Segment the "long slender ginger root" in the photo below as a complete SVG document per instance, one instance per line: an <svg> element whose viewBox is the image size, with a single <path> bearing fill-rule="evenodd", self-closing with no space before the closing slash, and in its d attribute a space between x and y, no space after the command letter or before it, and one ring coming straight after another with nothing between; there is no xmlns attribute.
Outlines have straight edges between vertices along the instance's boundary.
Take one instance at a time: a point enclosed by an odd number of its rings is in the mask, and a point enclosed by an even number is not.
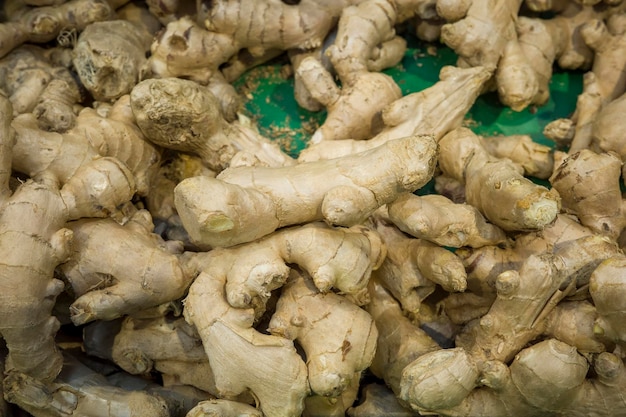
<svg viewBox="0 0 626 417"><path fill-rule="evenodd" d="M175 189L177 210L192 240L201 246L229 246L253 240L270 233L280 227L323 219L330 224L348 226L360 223L380 206L391 201L404 192L411 192L423 186L433 175L437 145L431 137L408 137L390 142L368 151L331 160L302 163L294 166L274 168L258 167L240 167L228 169L219 174L217 178L197 177L184 180Z"/></svg>
<svg viewBox="0 0 626 417"><path fill-rule="evenodd" d="M42 381L23 373L12 373L4 380L5 394L9 401L18 405L35 416L50 417L63 417L67 416L80 417L97 417L101 416L112 417L122 416L139 417L148 415L156 417L167 417L171 415L168 405L164 398L141 391L131 391L115 387L108 382L104 376L93 371L75 359L66 356L63 369L58 379L53 382Z"/></svg>
<svg viewBox="0 0 626 417"><path fill-rule="evenodd" d="M0 57L4 56L17 46L26 42L37 43L44 43L54 40L63 29L74 28L80 31L93 22L107 20L112 17L114 8L107 0L72 0L60 5L28 8L21 13L11 16L11 20L0 24ZM110 3L121 3L118 1Z"/></svg>
<svg viewBox="0 0 626 417"><path fill-rule="evenodd" d="M479 137L466 128L459 128L447 134L439 143L440 147L439 164L443 173L465 183L467 202L478 209L489 221L506 231L526 231L542 229L554 221L560 209L560 203L558 195L522 176L517 167L508 160L495 158L489 154L480 141Z"/></svg>
<svg viewBox="0 0 626 417"><path fill-rule="evenodd" d="M439 245L458 248L463 246L478 247L488 245L496 245L505 241L505 234L501 229L487 222L480 212L474 207L464 204L455 204L444 196L434 194L422 196L411 194L405 194L388 204L389 218L399 229L412 236L430 241Z"/></svg>
<svg viewBox="0 0 626 417"><path fill-rule="evenodd" d="M618 237L626 225L626 204L622 199L620 187L620 180L622 165L620 156L612 152L598 154L590 150L584 149L570 155L555 171L550 181L554 189L558 191L561 196L563 210L576 215L583 224L597 233L606 235L614 239Z"/></svg>
<svg viewBox="0 0 626 417"><path fill-rule="evenodd" d="M440 81L422 91L410 94L393 102L382 111L382 119L384 126L380 132L371 139L365 141L347 139L326 143L322 142L309 146L301 152L298 160L304 162L322 159L330 159L364 151L381 145L391 140L413 135L432 135L437 141L450 131L460 126L466 114L474 103L491 74L487 69L481 67L465 69L449 66L445 66L440 72Z"/></svg>
<svg viewBox="0 0 626 417"><path fill-rule="evenodd" d="M78 325L97 319L109 320L144 309L166 303L182 297L190 283L191 277L186 276L176 256L167 249L165 243L156 235L151 233L153 226L151 218L147 211L143 210L134 214L128 223L123 226L111 219L92 220L88 219L68 223L68 227L74 232L74 239L70 258L60 268L77 298L70 307L72 321ZM111 241L118 241L119 245L111 246Z"/></svg>
<svg viewBox="0 0 626 417"><path fill-rule="evenodd" d="M369 366L374 356L378 334L371 316L346 298L332 292L320 293L310 278L303 273L292 270L289 279L283 288L274 313L269 324L268 331L272 334L294 340L300 345L306 354L309 383L312 393L327 397L339 397L359 374Z"/></svg>
<svg viewBox="0 0 626 417"><path fill-rule="evenodd" d="M238 123L228 123L221 114L217 99L208 89L192 81L175 78L145 80L135 86L130 95L130 103L138 125L149 140L165 148L194 153L200 156L210 168L219 172L234 163L234 158L251 158L261 164L271 166L293 165L293 160L279 149L277 144L271 142L252 129Z"/></svg>

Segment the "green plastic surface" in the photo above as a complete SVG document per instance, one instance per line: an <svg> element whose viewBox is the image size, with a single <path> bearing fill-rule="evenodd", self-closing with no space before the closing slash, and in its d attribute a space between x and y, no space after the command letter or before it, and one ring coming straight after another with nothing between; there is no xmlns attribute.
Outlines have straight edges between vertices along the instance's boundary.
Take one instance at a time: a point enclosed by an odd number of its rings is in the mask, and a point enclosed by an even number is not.
<svg viewBox="0 0 626 417"><path fill-rule="evenodd" d="M326 115L325 111L313 113L299 107L293 95L293 77L284 76L285 63L278 62L248 71L235 85L247 98L245 108L247 114L255 120L262 134L280 143L284 150L294 157L305 147L316 126L322 123ZM551 95L549 102L538 108L531 107L520 112L516 112L500 104L496 93L488 93L479 97L467 116L467 125L478 134L484 135L513 134L529 134L536 142L548 145L553 144L542 135L545 125L555 119L570 116L575 109L577 97L582 90L582 74L575 72L554 72L550 87ZM437 82L440 69L445 65L455 65L456 57L453 51L446 47L421 44L413 41L400 64L385 71L394 78L405 95L422 90Z"/></svg>

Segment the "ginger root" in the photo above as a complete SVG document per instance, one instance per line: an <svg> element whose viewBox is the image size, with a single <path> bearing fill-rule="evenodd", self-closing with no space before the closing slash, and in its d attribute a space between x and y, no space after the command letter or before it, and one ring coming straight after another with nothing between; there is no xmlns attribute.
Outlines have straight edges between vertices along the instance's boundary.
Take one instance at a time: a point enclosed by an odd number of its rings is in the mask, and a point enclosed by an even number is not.
<svg viewBox="0 0 626 417"><path fill-rule="evenodd" d="M393 200L401 193L415 191L427 183L434 173L437 146L433 138L413 136L392 141L371 150L331 160L310 162L286 167L236 167L222 171L216 178L196 177L183 180L175 189L176 207L185 227L193 241L201 247L231 246L240 243L252 241L270 233L280 227L323 219L333 225L351 226L361 222L380 206Z"/></svg>
<svg viewBox="0 0 626 417"><path fill-rule="evenodd" d="M475 207L491 222L506 231L526 231L543 229L554 221L560 209L560 202L558 195L522 176L517 167L508 160L496 158L490 155L482 144L478 136L466 128L459 128L449 133L440 140L440 149L439 164L443 173L465 184L467 203Z"/></svg>

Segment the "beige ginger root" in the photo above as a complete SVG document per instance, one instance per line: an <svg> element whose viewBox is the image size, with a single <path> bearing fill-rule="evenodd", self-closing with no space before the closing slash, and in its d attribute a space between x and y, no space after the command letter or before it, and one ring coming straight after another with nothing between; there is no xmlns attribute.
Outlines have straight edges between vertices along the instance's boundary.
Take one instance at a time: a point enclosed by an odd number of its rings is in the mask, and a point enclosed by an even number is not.
<svg viewBox="0 0 626 417"><path fill-rule="evenodd" d="M82 88L68 69L52 62L46 49L31 45L23 45L17 48L0 60L0 87L9 95L15 114L28 113L33 113L37 119L39 127L44 130L60 132L64 132L74 126L76 118L83 96Z"/></svg>
<svg viewBox="0 0 626 417"><path fill-rule="evenodd" d="M626 329L624 326L624 315L626 311L624 304L624 293L626 289L623 280L623 274L626 267L626 261L621 254L611 258L607 259L598 266L591 275L589 285L589 292L597 311L598 316L595 330L601 335L618 344L622 348L622 353L626 343Z"/></svg>
<svg viewBox="0 0 626 417"><path fill-rule="evenodd" d="M119 19L101 22L95 22L86 27L79 36L76 45L73 49L73 65L83 85L91 94L96 101L113 101L130 92L136 83L141 80L147 61L146 55L149 50L153 38L153 34L148 27L137 22Z"/></svg>
<svg viewBox="0 0 626 417"><path fill-rule="evenodd" d="M450 131L460 126L465 116L482 90L486 81L490 78L491 72L481 67L465 69L450 66L446 66L439 72L440 80L432 86L421 91L407 95L395 101L382 110L383 129L375 136L367 141L345 139L340 141L324 142L311 145L301 152L298 160L303 162L335 158L371 149L391 140L413 135L432 135L437 141Z"/></svg>
<svg viewBox="0 0 626 417"><path fill-rule="evenodd" d="M309 383L312 393L326 397L339 397L361 373L369 366L374 356L378 334L373 321L369 314L346 298L332 292L320 293L310 278L303 273L292 270L287 283L282 287L281 294L269 324L268 331L272 334L294 340L300 345L306 354Z"/></svg>
<svg viewBox="0 0 626 417"><path fill-rule="evenodd" d="M439 245L457 248L464 246L477 247L488 245L496 245L505 241L505 234L501 229L487 222L480 212L475 208L466 204L455 204L444 196L434 194L421 196L406 193L387 205L390 220L402 231L412 236L430 241Z"/></svg>
<svg viewBox="0 0 626 417"><path fill-rule="evenodd" d="M398 303L375 278L369 280L368 289L370 301L365 307L374 320L379 334L376 351L370 370L374 375L384 380L397 396L401 393L401 377L403 369L417 358L429 352L441 350L440 346L421 329L409 320L404 314L401 307Z"/></svg>
<svg viewBox="0 0 626 417"><path fill-rule="evenodd" d="M369 71L368 61L374 57L378 45L393 39L395 35L394 26L397 19L396 7L394 1L384 0L369 0L344 8L339 20L335 42L325 51L342 85L341 89L335 85L332 74L326 70L320 61L312 57L303 59L296 72L313 97L327 108L328 113L324 122L311 137L311 143L317 143L325 140L344 139L366 139L372 136L373 122L383 108L402 96L400 89L389 75Z"/></svg>
<svg viewBox="0 0 626 417"><path fill-rule="evenodd" d="M263 165L272 166L293 165L293 160L279 149L278 145L265 138L253 129L236 122L230 124L223 118L216 98L208 89L192 81L174 78L144 80L134 87L130 96L130 104L138 125L149 140L163 147L199 155L209 168L219 172L234 163L233 159L250 158Z"/></svg>
<svg viewBox="0 0 626 417"><path fill-rule="evenodd" d="M54 40L64 28L74 28L80 32L90 24L97 21L107 20L111 18L114 9L107 0L71 0L61 5L27 8L23 12L11 17L11 20L0 24L0 57L4 56L16 47L26 42L37 43L44 43ZM110 3L120 3L120 1L114 2Z"/></svg>
<svg viewBox="0 0 626 417"><path fill-rule="evenodd" d="M626 374L622 360L614 354L604 352L591 357L594 377L586 377L589 371L589 362L575 348L555 339L547 339L524 349L519 353L508 367L503 362L491 361L480 376L483 386L474 390L459 405L437 410L437 414L448 417L474 416L479 417L496 416L511 417L520 415L529 416L581 416L595 415L605 417L624 414L625 408L621 393L624 388ZM471 360L467 363L462 351L452 352L459 364L472 365ZM462 368L456 370L463 372Z"/></svg>
<svg viewBox="0 0 626 417"><path fill-rule="evenodd" d="M200 402L191 410L187 413L186 417L263 417L262 412L256 408L247 404L223 399L213 399Z"/></svg>
<svg viewBox="0 0 626 417"><path fill-rule="evenodd" d="M317 288L326 292L333 286L338 292L361 293L367 284L371 270L381 261L382 249L376 236L362 227L346 230L330 228L320 223L281 230L261 240L231 248L217 249L190 257L189 268L202 271L190 287L184 308L185 319L197 329L214 373L216 386L220 397L227 398L251 391L264 415L300 415L309 390L306 366L289 339L260 333L252 326L263 311L271 292L286 283L289 272L288 264L297 264L312 277ZM240 367L243 362L254 364L249 367Z"/></svg>
<svg viewBox="0 0 626 417"><path fill-rule="evenodd" d="M598 154L590 150L584 149L568 156L559 167L558 166L550 180L553 187L561 196L563 210L577 216L582 224L588 227L597 233L607 235L615 241L626 225L626 203L622 199L620 187L620 179L622 167L622 161L619 155L612 152Z"/></svg>
<svg viewBox="0 0 626 417"><path fill-rule="evenodd" d="M189 289L184 312L186 320L197 328L215 376L216 388L221 398L228 399L250 391L257 401L257 405L266 417L299 415L303 412L304 400L309 392L306 366L289 339L260 333L252 327L255 315L253 309L241 309L230 306L226 300L224 275L220 270L216 273L210 270L223 268L216 265L208 270L201 272ZM242 367L241 363L249 363L250 366Z"/></svg>
<svg viewBox="0 0 626 417"><path fill-rule="evenodd" d="M170 252L163 241L156 235L151 233L153 226L151 217L147 211L139 210L123 227L111 219L92 220L88 219L68 223L68 227L74 232L74 239L70 258L60 268L77 298L70 307L71 317L76 326L97 319L109 320L144 309L166 303L183 297L192 277L185 275L175 254ZM111 246L112 241L118 241L118 245Z"/></svg>
<svg viewBox="0 0 626 417"><path fill-rule="evenodd" d="M11 317L0 324L0 332L8 349L5 372L17 371L45 381L52 381L61 370L63 361L54 339L60 323L51 313L57 296L63 289L63 283L54 278L54 269L67 258L72 232L64 227L69 215L58 189L58 184L50 175L42 175L35 180L31 179L19 186L12 196L9 189L10 165L14 135L10 125L12 106L6 97L0 95L0 139L3 165L0 169L3 178L0 205L0 251L1 255L0 274L2 281L10 290L5 292L0 303L4 317Z"/></svg>
<svg viewBox="0 0 626 417"><path fill-rule="evenodd" d="M169 417L173 411L164 398L144 391L123 389L110 384L104 376L93 371L74 358L65 354L63 371L55 381L43 381L21 373L12 373L5 379L4 384L6 390L5 395L9 401L18 405L35 416L50 417L116 417L120 416L137 417L149 416L156 417Z"/></svg>
<svg viewBox="0 0 626 417"><path fill-rule="evenodd" d="M331 160L302 163L294 166L274 168L258 167L243 167L231 168L221 172L217 178L197 177L184 180L175 189L176 207L185 227L193 241L202 246L229 246L257 239L270 233L280 227L323 219L330 224L348 226L360 223L380 206L392 201L401 193L414 191L424 185L433 175L437 147L433 138L413 136L392 141L371 150Z"/></svg>
<svg viewBox="0 0 626 417"><path fill-rule="evenodd" d="M212 371L197 331L183 319L167 316L140 318L126 317L120 320L106 321L100 320L92 322L84 328L84 349L89 355L112 361L128 373L135 375L147 375L155 371L160 373L164 386L179 385L190 385L215 396L217 392Z"/></svg>
<svg viewBox="0 0 626 417"><path fill-rule="evenodd" d="M560 209L560 203L558 195L542 186L535 184L521 174L516 166L508 160L496 158L490 155L482 144L479 137L467 128L459 128L447 134L440 142L439 165L444 174L465 183L467 203L475 207L491 222L506 231L526 231L543 229L554 221Z"/></svg>
<svg viewBox="0 0 626 417"><path fill-rule="evenodd" d="M318 289L322 292L328 292L333 288L341 293L357 296L365 289L371 271L377 268L383 260L386 252L378 234L363 226L355 226L351 228L332 228L320 222L282 229L257 241L230 248L214 249L206 255L207 260L202 261L194 260L194 256L190 254L189 265L204 264L212 259L223 258L223 263L231 264L226 273L226 298L233 307L242 308L252 306L261 313L272 291L280 287L286 282L289 272L288 264L297 264L307 271ZM238 264L242 258L247 261Z"/></svg>
<svg viewBox="0 0 626 417"><path fill-rule="evenodd" d="M78 168L100 157L108 156L116 158L130 170L138 193L143 196L148 190L151 178L155 173L161 159L160 150L144 139L141 132L134 123L134 119L128 103L128 96L123 96L111 107L108 117L101 116L92 108L85 108L79 113L74 128L62 134L54 132L45 132L39 129L35 118L29 114L18 115L11 124L16 131L17 142L14 150L13 169L31 176L46 170L52 172L62 184L66 183L75 173Z"/></svg>
<svg viewBox="0 0 626 417"><path fill-rule="evenodd" d="M402 377L402 390L400 397L416 409L431 410L445 409L459 404L476 386L476 382L482 368L492 361L507 362L529 342L534 339L541 333L545 316L567 292L559 289L563 284L564 272L560 269L559 258L553 255L532 256L525 260L519 271L507 271L499 275L496 284L498 294L488 313L479 320L466 325L456 341L456 348L448 349L418 358L404 369ZM449 369L450 377L457 379L448 389L443 390L442 377L437 376L438 371ZM453 363L459 364L460 368L454 368ZM466 373L462 367L468 368Z"/></svg>
<svg viewBox="0 0 626 417"><path fill-rule="evenodd" d="M466 272L461 260L453 253L439 246L425 240L408 237L403 233L381 214L378 212L368 220L381 237L386 248L386 255L380 267L373 272L379 283L385 287L398 301L407 314L417 316L423 300L434 292L437 284L446 291L453 292L465 291L466 287Z"/></svg>
<svg viewBox="0 0 626 417"><path fill-rule="evenodd" d="M482 137L483 144L490 154L499 158L507 158L523 167L524 175L542 179L548 179L554 170L554 156L550 147L536 142L532 139L530 135L523 135L492 136Z"/></svg>

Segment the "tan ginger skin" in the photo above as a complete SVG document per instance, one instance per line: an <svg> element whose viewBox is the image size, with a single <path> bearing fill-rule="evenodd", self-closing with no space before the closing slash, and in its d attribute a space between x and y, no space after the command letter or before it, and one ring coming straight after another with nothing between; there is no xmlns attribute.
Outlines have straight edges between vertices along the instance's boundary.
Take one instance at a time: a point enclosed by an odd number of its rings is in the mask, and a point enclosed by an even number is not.
<svg viewBox="0 0 626 417"><path fill-rule="evenodd" d="M321 294L309 277L292 269L289 279L283 288L267 330L272 334L294 340L300 345L306 354L309 383L312 393L326 397L338 397L349 387L353 379L369 366L374 356L378 333L370 315L346 298L331 292Z"/></svg>
<svg viewBox="0 0 626 417"><path fill-rule="evenodd" d="M185 303L185 317L198 331L216 379L216 387L221 397L235 396L250 390L257 399L263 413L268 416L297 415L302 412L305 397L309 396L309 385L306 366L289 339L260 333L252 327L259 310L264 311L269 292L285 284L289 273L287 263L300 265L314 280L321 278L324 291L333 286L341 292L345 284L360 292L367 285L373 262L382 253L368 239L376 240L375 235L364 234L363 229L345 231L330 229L322 224L284 229L258 242L254 242L232 248L216 249L191 259L189 266L201 272L190 287ZM351 234L362 243L349 247L345 244ZM241 367L241 361L250 361L263 366ZM220 262L211 262L220 258Z"/></svg>
<svg viewBox="0 0 626 417"><path fill-rule="evenodd" d="M517 166L508 160L491 156L481 143L480 138L467 128L457 128L440 140L439 165L444 174L465 183L467 203L475 207L491 222L506 231L527 231L543 229L554 221L560 209L560 203L558 195L542 186L535 184L523 176Z"/></svg>
<svg viewBox="0 0 626 417"><path fill-rule="evenodd" d="M64 358L64 365L63 370L57 379L53 381L40 380L29 375L18 373L10 374L4 382L5 394L9 401L18 405L23 409L35 415L50 416L93 417L105 416L112 417L122 415L130 417L142 417L148 415L154 417L167 417L172 415L168 402L160 396L139 390L129 390L115 386L108 382L105 376L89 368L78 360L66 354Z"/></svg>
<svg viewBox="0 0 626 417"><path fill-rule="evenodd" d="M108 1L104 0L72 0L60 5L29 8L21 11L20 16L12 16L11 21L0 24L0 57L4 56L16 47L24 43L44 43L54 40L64 28L73 27L80 31L93 22L111 19L116 5L125 0Z"/></svg>
<svg viewBox="0 0 626 417"><path fill-rule="evenodd" d="M8 351L6 371L23 373L45 381L52 381L61 370L63 360L53 338L60 326L59 321L51 313L57 296L63 289L63 282L54 278L54 268L67 259L72 232L64 227L68 217L68 212L59 191L57 183L51 175L42 175L38 178L29 180L23 184L11 195L8 185L14 133L10 126L12 107L7 97L0 96L0 139L3 153L2 162L3 185L0 212L0 251L2 259L0 270L1 281L12 291L4 293L0 304L4 316L13 318L1 324L0 333L5 341ZM27 250L14 250L16 245Z"/></svg>
<svg viewBox="0 0 626 417"><path fill-rule="evenodd" d="M123 96L111 107L108 117L102 117L93 108L85 108L79 113L74 128L65 133L45 132L38 128L36 119L31 114L24 114L14 118L12 125L16 131L17 142L14 150L13 169L31 176L46 170L53 172L62 184L66 183L80 167L100 156L114 157L126 166L132 173L132 179L139 194L144 195L148 191L151 178L156 171L161 160L161 151L144 139L142 133L134 123L134 119L130 109L128 96Z"/></svg>
<svg viewBox="0 0 626 417"><path fill-rule="evenodd" d="M295 162L280 149L277 144L262 136L252 128L247 127L237 122L229 123L223 118L217 99L209 89L194 82L175 78L149 79L141 82L134 87L130 95L130 105L138 126L146 137L154 143L165 148L192 153L200 156L209 168L219 172L235 163L234 158L252 158L258 164L269 166L279 166L290 165Z"/></svg>
<svg viewBox="0 0 626 417"><path fill-rule="evenodd" d="M395 3L388 0L370 0L344 9L339 20L335 42L325 52L339 77L342 85L341 89L336 85L332 74L315 58L305 58L297 68L298 74L313 98L327 107L328 114L324 122L311 136L311 143L337 139L366 139L372 136L372 124L383 108L402 96L400 89L391 77L382 73L369 71L368 62L372 57L377 46L394 38L395 34L394 26L397 19Z"/></svg>
<svg viewBox="0 0 626 417"><path fill-rule="evenodd" d="M597 233L605 235L616 241L626 225L626 203L622 198L620 187L620 180L622 168L622 161L619 155L613 152L598 153L585 149L569 155L555 171L550 180L553 187L561 196L563 211L576 215L581 223Z"/></svg>
<svg viewBox="0 0 626 417"><path fill-rule="evenodd" d="M160 237L151 233L154 226L148 211L142 210L134 214L123 227L111 219L94 220L87 219L67 224L74 234L73 248L69 259L60 268L77 298L70 307L71 318L76 326L96 319L109 320L162 304L183 297L192 278L185 274L175 254L170 253ZM110 241L118 239L119 245L110 246ZM110 259L118 259L112 263Z"/></svg>
<svg viewBox="0 0 626 417"><path fill-rule="evenodd" d="M385 287L398 301L407 314L417 315L423 300L434 292L436 284L451 292L457 292L466 290L466 273L462 261L453 253L439 246L425 240L408 237L378 212L368 220L381 237L383 242L387 249L387 254L379 268L373 272L379 283Z"/></svg>
<svg viewBox="0 0 626 417"><path fill-rule="evenodd" d="M177 210L192 240L201 246L231 246L239 243L251 241L270 233L280 227L323 219L330 224L348 226L360 223L380 206L393 200L401 193L414 191L422 187L432 176L434 172L437 146L432 137L409 137L389 142L369 151L330 160L302 163L294 166L274 168L256 167L243 167L231 168L221 172L217 178L197 177L184 180L175 188L175 199Z"/></svg>
<svg viewBox="0 0 626 417"><path fill-rule="evenodd" d="M411 194L406 194L399 197L388 205L389 219L402 231L412 236L430 241L438 245L457 248L465 246L476 247L488 245L496 245L505 241L505 233L495 225L488 223L481 213L471 205L454 203L446 197L434 194L422 196Z"/></svg>
<svg viewBox="0 0 626 417"><path fill-rule="evenodd" d="M482 67L463 69L446 65L440 72L440 81L425 90L407 95L395 101L383 109L381 116L383 124L382 130L372 138L366 141L348 139L312 144L301 152L298 161L305 162L335 158L371 149L391 140L413 135L432 135L437 141L450 131L460 126L465 116L482 90L486 81L490 78L491 72Z"/></svg>

